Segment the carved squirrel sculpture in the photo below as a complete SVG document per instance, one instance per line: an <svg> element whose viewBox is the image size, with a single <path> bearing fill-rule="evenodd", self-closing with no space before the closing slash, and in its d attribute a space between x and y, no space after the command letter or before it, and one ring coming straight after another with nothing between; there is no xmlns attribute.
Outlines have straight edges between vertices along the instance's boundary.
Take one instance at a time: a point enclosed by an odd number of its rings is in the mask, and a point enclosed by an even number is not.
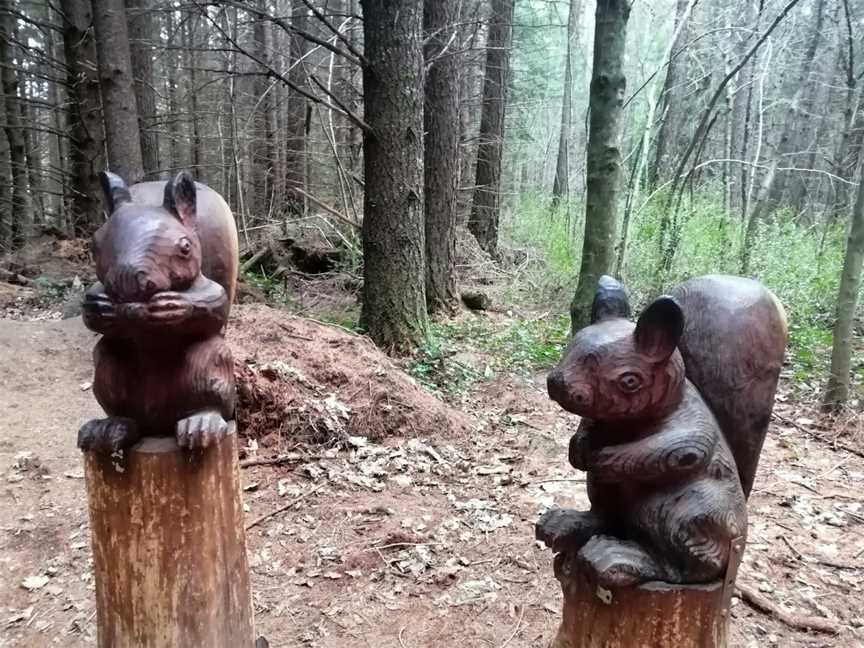
<svg viewBox="0 0 864 648"><path fill-rule="evenodd" d="M175 435L181 447L204 448L224 435L234 412L235 395L232 357L223 335L235 289L239 246L232 212L218 193L203 185L195 183L187 172L180 172L172 182L142 182L129 187L115 174L103 173L101 178L110 217L93 237L98 282L86 292L82 316L87 327L103 335L94 349L95 371L93 393L109 417L88 422L79 430L78 445L83 450L114 452L130 447L143 435Z"/></svg>
<svg viewBox="0 0 864 648"><path fill-rule="evenodd" d="M707 583L726 573L732 541L746 537L747 517L746 506L769 421L788 335L783 308L771 292L753 280L727 276L708 276L690 280L648 306L635 325L628 321L630 307L624 287L609 276L600 279L592 310L592 324L576 333L546 382L550 397L568 411L584 417L570 444L569 460L575 468L587 471L587 488L592 510L551 509L537 522L537 536L556 552L573 553L607 586L623 586L653 580L680 583Z"/></svg>

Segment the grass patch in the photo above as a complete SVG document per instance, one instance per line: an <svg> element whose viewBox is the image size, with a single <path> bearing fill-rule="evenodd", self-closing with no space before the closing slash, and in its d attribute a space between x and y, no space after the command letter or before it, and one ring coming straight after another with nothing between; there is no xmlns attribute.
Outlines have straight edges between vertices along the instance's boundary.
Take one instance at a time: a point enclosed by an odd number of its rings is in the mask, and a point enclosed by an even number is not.
<svg viewBox="0 0 864 648"><path fill-rule="evenodd" d="M464 393L475 383L492 378L496 373L511 372L528 375L547 369L557 363L566 344L569 322L566 317L510 320L502 325L488 318L469 315L462 318L432 324L428 340L417 352L408 364L408 372L425 387L436 393L452 396ZM464 362L459 358L464 355L470 356L471 362Z"/></svg>
<svg viewBox="0 0 864 648"><path fill-rule="evenodd" d="M779 209L761 226L751 258L750 276L760 280L776 294L785 307L790 327L790 358L798 381L824 380L830 361L832 324L846 236L845 222L804 226L787 210ZM543 260L532 272L531 281L542 287L543 298L556 297L550 302L562 315L576 285L582 241L582 204L570 203L570 218L576 221L575 232L568 231L567 218L549 213L549 195L527 193L518 200L513 210L502 217L502 239L506 245L531 248ZM739 275L744 228L740 216L725 214L719 193L705 190L686 195L681 207L683 226L679 247L665 285L673 286L691 277L714 273ZM632 219L627 253L622 277L631 295L634 311L639 312L654 296L654 279L659 257L658 234L667 197L661 191Z"/></svg>

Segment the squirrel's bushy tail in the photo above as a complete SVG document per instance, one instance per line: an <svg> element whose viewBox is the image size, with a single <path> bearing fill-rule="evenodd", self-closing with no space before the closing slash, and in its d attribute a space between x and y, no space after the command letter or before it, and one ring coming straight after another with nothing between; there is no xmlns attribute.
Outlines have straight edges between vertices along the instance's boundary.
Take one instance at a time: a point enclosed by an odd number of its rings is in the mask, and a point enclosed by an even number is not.
<svg viewBox="0 0 864 648"><path fill-rule="evenodd" d="M687 377L697 388L715 415L734 456L745 496L750 496L760 453L769 424L787 341L787 328L785 312L776 297L764 285L752 280L733 276L711 275L688 280L671 292L684 312L685 328L679 347L684 359Z"/></svg>

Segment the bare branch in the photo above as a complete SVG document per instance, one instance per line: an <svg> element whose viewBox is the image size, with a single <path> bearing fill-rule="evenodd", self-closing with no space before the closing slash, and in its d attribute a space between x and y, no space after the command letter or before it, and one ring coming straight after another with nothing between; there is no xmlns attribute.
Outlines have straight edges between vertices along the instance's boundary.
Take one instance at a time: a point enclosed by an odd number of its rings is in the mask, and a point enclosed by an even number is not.
<svg viewBox="0 0 864 648"><path fill-rule="evenodd" d="M354 55L361 65L365 66L369 65L368 59L366 59L363 53L359 52L349 40L333 25L327 19L309 0L301 0L318 20L342 42L350 52Z"/></svg>

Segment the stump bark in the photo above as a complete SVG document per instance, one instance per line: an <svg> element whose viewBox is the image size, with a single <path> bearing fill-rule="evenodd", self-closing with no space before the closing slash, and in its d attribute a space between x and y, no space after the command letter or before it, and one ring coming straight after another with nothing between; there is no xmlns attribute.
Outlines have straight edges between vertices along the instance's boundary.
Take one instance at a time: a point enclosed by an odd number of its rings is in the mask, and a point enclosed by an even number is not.
<svg viewBox="0 0 864 648"><path fill-rule="evenodd" d="M555 572L564 593L563 616L561 626L548 648L726 648L729 604L735 577L734 572L725 579L702 585L682 585L654 582L638 586L607 589L599 586L587 567L575 556L559 554L556 558Z"/></svg>
<svg viewBox="0 0 864 648"><path fill-rule="evenodd" d="M181 646L206 646L210 648L236 648L253 646L252 612L235 436L232 423L231 432L219 443L201 451L180 450L173 437L147 437L133 447L123 459L92 452L85 453L85 471L90 513L97 606L98 644L100 648L165 648Z"/></svg>

